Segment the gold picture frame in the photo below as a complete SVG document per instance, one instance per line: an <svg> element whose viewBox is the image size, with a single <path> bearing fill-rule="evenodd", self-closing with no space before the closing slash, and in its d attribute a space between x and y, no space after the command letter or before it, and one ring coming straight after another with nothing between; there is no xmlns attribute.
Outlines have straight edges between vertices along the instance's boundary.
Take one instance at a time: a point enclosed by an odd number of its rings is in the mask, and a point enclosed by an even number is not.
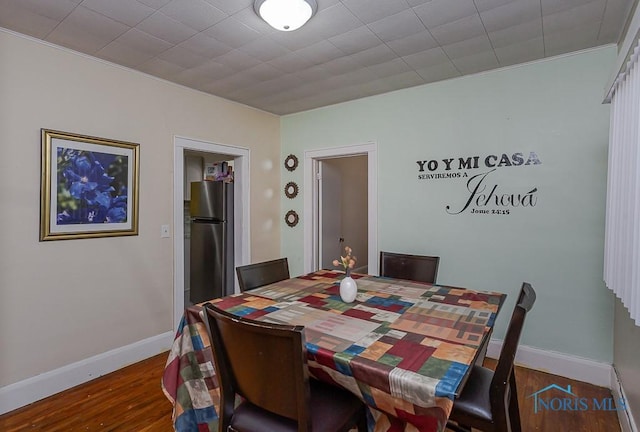
<svg viewBox="0 0 640 432"><path fill-rule="evenodd" d="M40 220L40 241L138 235L139 179L139 144L45 129L41 129L41 197Z"/></svg>

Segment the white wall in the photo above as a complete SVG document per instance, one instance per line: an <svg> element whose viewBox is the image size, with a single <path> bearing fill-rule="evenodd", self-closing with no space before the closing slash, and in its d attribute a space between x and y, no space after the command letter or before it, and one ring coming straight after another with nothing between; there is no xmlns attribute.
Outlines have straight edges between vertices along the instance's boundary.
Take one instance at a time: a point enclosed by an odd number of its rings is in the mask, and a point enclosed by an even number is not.
<svg viewBox="0 0 640 432"><path fill-rule="evenodd" d="M502 338L521 283L528 280L538 292L538 299L525 327L522 344L611 364L612 356L613 299L602 281L609 106L602 104L604 87L615 61L616 48L611 46L566 56L422 86L283 117L282 124L282 155L295 154L300 158L305 151L374 141L378 147L378 216L379 249L440 256L439 283L506 292L509 296L497 323L495 337ZM484 159L489 155L511 154L536 152L542 164L500 167L488 177L481 194L487 195L495 184L499 194L524 193L536 188L536 205L532 207L473 204L461 214L449 214L460 209L470 194L468 180L474 175L489 172ZM283 230L283 254L290 257L293 275L302 270L303 223L304 219L296 230ZM457 158L479 156L479 168L460 169ZM438 170L421 172L418 161L439 161ZM456 173L462 177L421 179L419 175ZM303 175L296 170L290 178L302 185ZM490 214L472 214L472 209L489 210ZM508 215L490 213L494 210L511 210ZM451 171L442 160L453 158Z"/></svg>
<svg viewBox="0 0 640 432"><path fill-rule="evenodd" d="M160 238L160 225L170 223L173 231L173 144L175 135L206 141L249 148L251 164L251 253L254 261L280 256L280 218L279 121L278 117L68 51L56 48L0 30L0 145L2 152L0 175L0 201L3 215L0 236L0 388L90 357L168 332L173 332L173 240ZM39 242L40 128L45 128L140 143L140 227L138 236L44 242Z"/></svg>

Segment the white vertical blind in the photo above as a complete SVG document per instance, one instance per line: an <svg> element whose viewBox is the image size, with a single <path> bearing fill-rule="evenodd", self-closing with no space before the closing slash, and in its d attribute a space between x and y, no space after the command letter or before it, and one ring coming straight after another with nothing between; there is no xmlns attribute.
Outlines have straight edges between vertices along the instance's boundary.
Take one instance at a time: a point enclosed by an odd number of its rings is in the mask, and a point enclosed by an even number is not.
<svg viewBox="0 0 640 432"><path fill-rule="evenodd" d="M638 326L640 326L640 143L640 75L638 60L640 48L636 45L626 65L620 72L611 89L611 108L606 216L604 278L606 284L621 300Z"/></svg>

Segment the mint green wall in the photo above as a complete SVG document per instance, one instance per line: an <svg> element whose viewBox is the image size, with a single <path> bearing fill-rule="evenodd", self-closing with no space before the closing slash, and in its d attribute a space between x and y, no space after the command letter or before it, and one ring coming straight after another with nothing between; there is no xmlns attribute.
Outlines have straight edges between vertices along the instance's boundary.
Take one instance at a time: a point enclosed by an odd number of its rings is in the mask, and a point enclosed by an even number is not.
<svg viewBox="0 0 640 432"><path fill-rule="evenodd" d="M609 106L602 104L605 84L611 73L617 53L614 45L568 56L389 93L282 118L282 155L295 154L303 164L305 150L375 142L378 149L378 249L441 256L438 283L509 293L508 300L499 317L495 337L502 338L521 283L528 280L538 292L538 300L526 324L522 344L605 362L612 362L613 297L602 282L602 273ZM420 180L417 161L464 157L479 156L480 168L467 170L450 170L471 176L488 171L483 162L486 155L536 152L541 165L501 167L486 177L487 188L496 184L502 193L537 191L535 207L510 208L510 215L447 214L445 207L460 209L469 194L466 183L469 178ZM292 274L302 273L303 221L294 229L282 226L282 254L289 257ZM303 168L291 173L283 169L282 182L297 181L302 191ZM282 199L283 213L292 207L302 215L303 196L294 200ZM446 173L441 168L433 173Z"/></svg>

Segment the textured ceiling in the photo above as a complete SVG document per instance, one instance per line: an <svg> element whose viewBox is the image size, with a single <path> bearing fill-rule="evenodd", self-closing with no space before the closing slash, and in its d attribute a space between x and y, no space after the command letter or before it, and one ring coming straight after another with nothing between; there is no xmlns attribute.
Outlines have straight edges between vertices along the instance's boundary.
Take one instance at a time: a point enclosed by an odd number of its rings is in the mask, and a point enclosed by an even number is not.
<svg viewBox="0 0 640 432"><path fill-rule="evenodd" d="M271 28L254 13L252 0L0 0L0 26L199 90L277 114L287 114L359 98L606 44L618 42L635 0L317 0L318 12L303 28L292 32L280 32Z"/></svg>

